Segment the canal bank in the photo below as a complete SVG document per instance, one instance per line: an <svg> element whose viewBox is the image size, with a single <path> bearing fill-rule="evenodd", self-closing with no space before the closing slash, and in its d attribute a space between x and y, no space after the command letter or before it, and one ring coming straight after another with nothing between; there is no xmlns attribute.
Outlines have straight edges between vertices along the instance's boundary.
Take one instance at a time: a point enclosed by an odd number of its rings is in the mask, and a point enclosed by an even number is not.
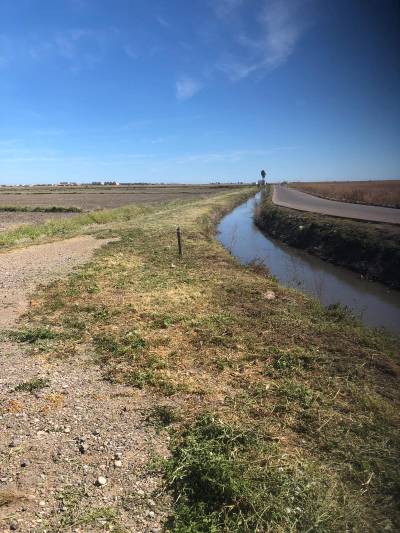
<svg viewBox="0 0 400 533"><path fill-rule="evenodd" d="M331 264L305 252L291 247L267 236L254 224L254 211L262 198L260 193L251 198L223 218L218 227L218 239L241 263L259 262L264 265L279 282L286 286L299 289L318 298L324 306L339 304L347 307L367 325L375 327L384 327L396 334L400 334L400 293L381 284L361 279L359 275L347 269Z"/></svg>
<svg viewBox="0 0 400 533"><path fill-rule="evenodd" d="M294 247L303 250L324 260L351 270L370 280L378 281L392 288L400 289L400 227L395 224L376 223L346 219L291 209L275 205L271 200L271 196L268 191L263 196L255 213L254 219L257 225L270 236ZM285 190L283 187L275 190ZM389 211L398 211L394 209Z"/></svg>

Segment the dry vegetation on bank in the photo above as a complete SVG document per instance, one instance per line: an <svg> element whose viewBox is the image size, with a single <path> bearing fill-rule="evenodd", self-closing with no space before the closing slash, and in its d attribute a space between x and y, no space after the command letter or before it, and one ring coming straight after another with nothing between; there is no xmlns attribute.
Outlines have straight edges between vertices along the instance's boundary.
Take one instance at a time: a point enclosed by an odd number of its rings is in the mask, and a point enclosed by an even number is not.
<svg viewBox="0 0 400 533"><path fill-rule="evenodd" d="M158 396L158 407L149 412L149 417L162 431L171 429L171 459L152 467L164 471L165 489L173 494L176 507L166 528L176 532L288 532L397 531L400 527L399 502L399 389L398 342L384 334L367 329L340 307L324 309L315 300L283 287L259 272L239 265L213 238L215 219L243 198L244 192L228 192L212 198L145 208L108 233L121 239L102 248L93 261L35 296L31 309L14 338L27 343L50 362L66 357L80 365L82 353L90 354L106 381L150 391ZM176 254L175 230L178 223L184 230L184 256L181 261ZM116 499L113 509L113 524L125 531L119 519L122 502ZM76 506L87 503L83 494Z"/></svg>
<svg viewBox="0 0 400 533"><path fill-rule="evenodd" d="M374 181L359 181L337 182L296 182L290 183L290 187L295 188L301 191L325 198L353 203L358 203L396 208L400 208L400 180L378 180Z"/></svg>

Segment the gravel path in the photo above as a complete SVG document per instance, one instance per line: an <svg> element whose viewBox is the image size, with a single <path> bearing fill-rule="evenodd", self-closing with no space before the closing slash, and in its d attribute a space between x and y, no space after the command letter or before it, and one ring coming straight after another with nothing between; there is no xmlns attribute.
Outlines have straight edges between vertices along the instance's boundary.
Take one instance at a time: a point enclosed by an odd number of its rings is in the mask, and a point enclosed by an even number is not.
<svg viewBox="0 0 400 533"><path fill-rule="evenodd" d="M102 246L105 242L90 236L81 236L56 242L31 246L23 249L19 249L0 254L0 329L12 326L20 314L24 311L28 304L28 296L39 283L47 283L52 280L71 270L79 264L89 260L94 250Z"/></svg>
<svg viewBox="0 0 400 533"><path fill-rule="evenodd" d="M44 353L32 355L26 345L12 342L5 334L0 339L0 483L0 532L16 531L27 532L75 532L108 531L159 532L169 510L169 502L163 491L160 475L148 466L153 455L167 456L168 438L165 432L157 433L146 419L156 400L147 392L107 383L101 377L99 369L90 362L90 355L84 347L81 354L72 360L60 357L50 362ZM36 285L65 274L80 263L88 260L95 249L106 242L85 236L59 242L35 246L0 254L1 289L0 308L0 329L17 328L17 318L29 303L28 296ZM36 378L46 379L46 387L32 392L16 391L15 387Z"/></svg>
<svg viewBox="0 0 400 533"><path fill-rule="evenodd" d="M325 199L318 197L293 189L279 185L273 185L273 202L277 205L299 210L346 218L385 223L400 224L400 209L355 204Z"/></svg>

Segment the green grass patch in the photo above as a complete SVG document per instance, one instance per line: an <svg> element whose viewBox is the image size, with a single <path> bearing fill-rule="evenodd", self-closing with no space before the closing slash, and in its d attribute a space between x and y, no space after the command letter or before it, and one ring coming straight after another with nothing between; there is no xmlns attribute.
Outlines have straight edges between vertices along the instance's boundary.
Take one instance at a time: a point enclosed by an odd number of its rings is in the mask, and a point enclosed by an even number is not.
<svg viewBox="0 0 400 533"><path fill-rule="evenodd" d="M123 359L134 360L139 353L143 350L146 345L145 341L139 334L134 331L129 331L120 336L104 335L95 336L94 340L95 346L99 354L101 355L104 362L110 359L117 359L121 360Z"/></svg>
<svg viewBox="0 0 400 533"><path fill-rule="evenodd" d="M33 344L39 341L48 340L53 340L57 337L56 333L48 328L44 327L38 327L36 328L29 328L13 331L9 333L10 337L18 342L25 343Z"/></svg>
<svg viewBox="0 0 400 533"><path fill-rule="evenodd" d="M14 389L14 391L21 392L31 392L31 393L42 389L49 386L50 382L47 378L33 378L35 379L18 384Z"/></svg>
<svg viewBox="0 0 400 533"><path fill-rule="evenodd" d="M328 532L366 530L362 508L349 502L334 477L326 473L316 471L308 464L285 459L277 445L266 442L262 435L226 424L211 415L203 415L183 433L179 440L175 442L172 457L166 464L166 477L176 501L176 511L168 526L168 530L176 532L218 532L223 531L262 532L289 531L298 532L311 531L324 533Z"/></svg>

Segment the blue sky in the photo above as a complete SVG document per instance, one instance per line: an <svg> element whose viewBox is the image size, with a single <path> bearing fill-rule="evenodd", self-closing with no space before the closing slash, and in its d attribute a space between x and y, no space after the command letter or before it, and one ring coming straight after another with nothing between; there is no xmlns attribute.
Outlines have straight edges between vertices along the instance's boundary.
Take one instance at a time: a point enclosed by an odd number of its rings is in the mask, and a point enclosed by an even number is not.
<svg viewBox="0 0 400 533"><path fill-rule="evenodd" d="M355 179L400 178L400 3L396 0L103 0L0 0L0 183L22 183L95 180L199 182L257 179L260 168L266 168L271 180Z"/></svg>

